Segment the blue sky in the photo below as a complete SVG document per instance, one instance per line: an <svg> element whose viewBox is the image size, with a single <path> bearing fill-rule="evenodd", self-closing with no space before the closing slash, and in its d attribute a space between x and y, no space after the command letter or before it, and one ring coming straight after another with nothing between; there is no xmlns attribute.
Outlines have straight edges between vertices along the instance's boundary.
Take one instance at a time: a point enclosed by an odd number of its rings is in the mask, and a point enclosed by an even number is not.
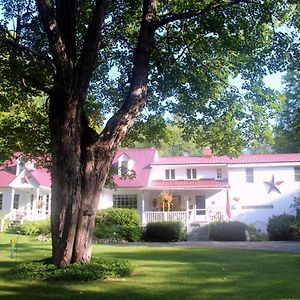
<svg viewBox="0 0 300 300"><path fill-rule="evenodd" d="M275 90L282 91L283 91L284 87L284 85L282 83L282 77L283 73L279 72L272 74L265 77L265 84L269 87Z"/></svg>

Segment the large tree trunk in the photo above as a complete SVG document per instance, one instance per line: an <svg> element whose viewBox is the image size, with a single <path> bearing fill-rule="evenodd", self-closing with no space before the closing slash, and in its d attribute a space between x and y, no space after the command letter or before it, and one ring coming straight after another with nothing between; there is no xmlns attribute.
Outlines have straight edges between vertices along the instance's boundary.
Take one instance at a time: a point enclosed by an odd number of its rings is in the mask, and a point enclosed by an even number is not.
<svg viewBox="0 0 300 300"><path fill-rule="evenodd" d="M116 146L112 143L112 147L106 147L97 143L90 145L87 144L87 140L91 141L94 134L92 130L87 130L83 121L83 115L81 105L81 95L67 95L64 91L59 91L51 97L50 112L50 120L52 148L52 159L53 163L52 172L52 199L51 204L52 242L53 258L56 265L63 266L68 265L73 262L89 262L91 255L91 244L93 233L94 223L100 196L103 187L113 158L115 153ZM56 104L63 103L63 106Z"/></svg>
<svg viewBox="0 0 300 300"><path fill-rule="evenodd" d="M53 91L50 97L50 105L49 120L51 136L52 158L53 163L52 172L52 199L51 203L52 239L52 251L54 263L59 266L66 266L73 262L89 262L91 255L91 245L96 214L102 190L117 148L125 138L127 133L146 104L150 54L153 44L155 28L154 23L156 12L156 0L144 0L144 6L140 32L133 60L132 78L129 92L121 108L109 121L100 135L96 134L88 125L87 119L83 108L89 81L92 73L93 61L96 56L96 45L93 28L99 27L97 20L103 22L104 16L109 0L97 0L93 17L95 25L89 28L81 56L76 65L72 46L67 48L63 46L63 39L56 39L60 34L59 28L55 24L55 15L47 13L48 9L51 13L51 1L39 2L41 14L45 14L45 27L49 24L55 25L48 28L49 41L52 37L52 48L55 53L56 72ZM89 55L93 52L94 58ZM60 24L64 24L61 20Z"/></svg>

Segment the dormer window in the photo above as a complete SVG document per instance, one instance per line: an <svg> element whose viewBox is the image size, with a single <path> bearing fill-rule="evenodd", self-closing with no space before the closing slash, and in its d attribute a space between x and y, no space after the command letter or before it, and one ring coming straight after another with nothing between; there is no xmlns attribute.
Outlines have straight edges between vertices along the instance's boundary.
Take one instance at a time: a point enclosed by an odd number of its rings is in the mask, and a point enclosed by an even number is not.
<svg viewBox="0 0 300 300"><path fill-rule="evenodd" d="M129 171L133 170L133 161L129 156L124 153L124 154L119 157L118 162L119 175L123 177L127 175L128 175Z"/></svg>
<svg viewBox="0 0 300 300"><path fill-rule="evenodd" d="M120 170L121 176L126 176L128 172L128 161L121 161L121 166Z"/></svg>
<svg viewBox="0 0 300 300"><path fill-rule="evenodd" d="M196 179L197 175L196 169L187 169L187 179Z"/></svg>
<svg viewBox="0 0 300 300"><path fill-rule="evenodd" d="M25 168L27 161L28 160L23 157L20 157L17 161L16 174L17 175L22 172Z"/></svg>
<svg viewBox="0 0 300 300"><path fill-rule="evenodd" d="M175 179L175 169L166 169L165 172L165 179Z"/></svg>

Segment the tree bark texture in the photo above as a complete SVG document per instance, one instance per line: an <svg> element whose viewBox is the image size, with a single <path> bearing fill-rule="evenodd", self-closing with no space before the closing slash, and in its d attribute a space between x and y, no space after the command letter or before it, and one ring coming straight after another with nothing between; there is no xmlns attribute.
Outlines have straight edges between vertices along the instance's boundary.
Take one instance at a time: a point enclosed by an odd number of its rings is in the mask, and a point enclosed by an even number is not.
<svg viewBox="0 0 300 300"><path fill-rule="evenodd" d="M91 245L96 214L101 193L114 156L117 148L125 138L127 133L146 104L150 54L153 44L155 30L153 25L156 15L156 0L144 0L141 26L133 61L132 79L129 92L121 108L109 121L100 135L88 126L87 118L83 108L87 90L91 77L100 42L101 33L110 0L96 0L94 9L79 58L76 57L76 44L74 40L74 20L75 16L74 1L67 1L71 8L70 14L66 14L68 4L53 6L53 1L45 0L36 0L37 5L49 42L56 71L54 75L54 86L50 95L49 121L51 138L52 165L52 199L51 203L52 249L53 260L56 265L63 267L75 262L87 263L91 257ZM66 16L73 21L66 22Z"/></svg>

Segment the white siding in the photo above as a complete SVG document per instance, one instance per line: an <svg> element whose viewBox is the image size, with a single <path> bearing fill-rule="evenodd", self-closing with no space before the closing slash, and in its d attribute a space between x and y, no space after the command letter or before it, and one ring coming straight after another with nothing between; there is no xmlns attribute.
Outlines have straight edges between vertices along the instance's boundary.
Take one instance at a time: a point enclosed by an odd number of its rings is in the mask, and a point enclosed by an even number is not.
<svg viewBox="0 0 300 300"><path fill-rule="evenodd" d="M165 170L169 169L167 170L175 169L175 179L178 180L188 180L187 177L187 169L196 169L197 175L196 179L217 179L217 169L221 169L222 171L222 179L226 179L228 175L225 167L214 166L210 167L208 166L202 167L190 165L186 166L153 166L151 170L151 180L164 180L165 178Z"/></svg>
<svg viewBox="0 0 300 300"><path fill-rule="evenodd" d="M285 166L281 167L253 167L254 179L254 183L246 183L246 173L245 168L229 168L229 175L230 194L232 213L232 219L239 220L248 223L255 223L262 231L266 231L266 226L268 219L273 215L277 215L285 213L290 214L294 212L290 209L290 206L293 202L293 197L299 193L300 191L299 183L295 182L294 175L294 168L290 166ZM269 192L270 186L264 182L271 182L274 174L274 182L283 181L280 185L276 185L280 193L274 190ZM238 201L232 199L237 197Z"/></svg>

